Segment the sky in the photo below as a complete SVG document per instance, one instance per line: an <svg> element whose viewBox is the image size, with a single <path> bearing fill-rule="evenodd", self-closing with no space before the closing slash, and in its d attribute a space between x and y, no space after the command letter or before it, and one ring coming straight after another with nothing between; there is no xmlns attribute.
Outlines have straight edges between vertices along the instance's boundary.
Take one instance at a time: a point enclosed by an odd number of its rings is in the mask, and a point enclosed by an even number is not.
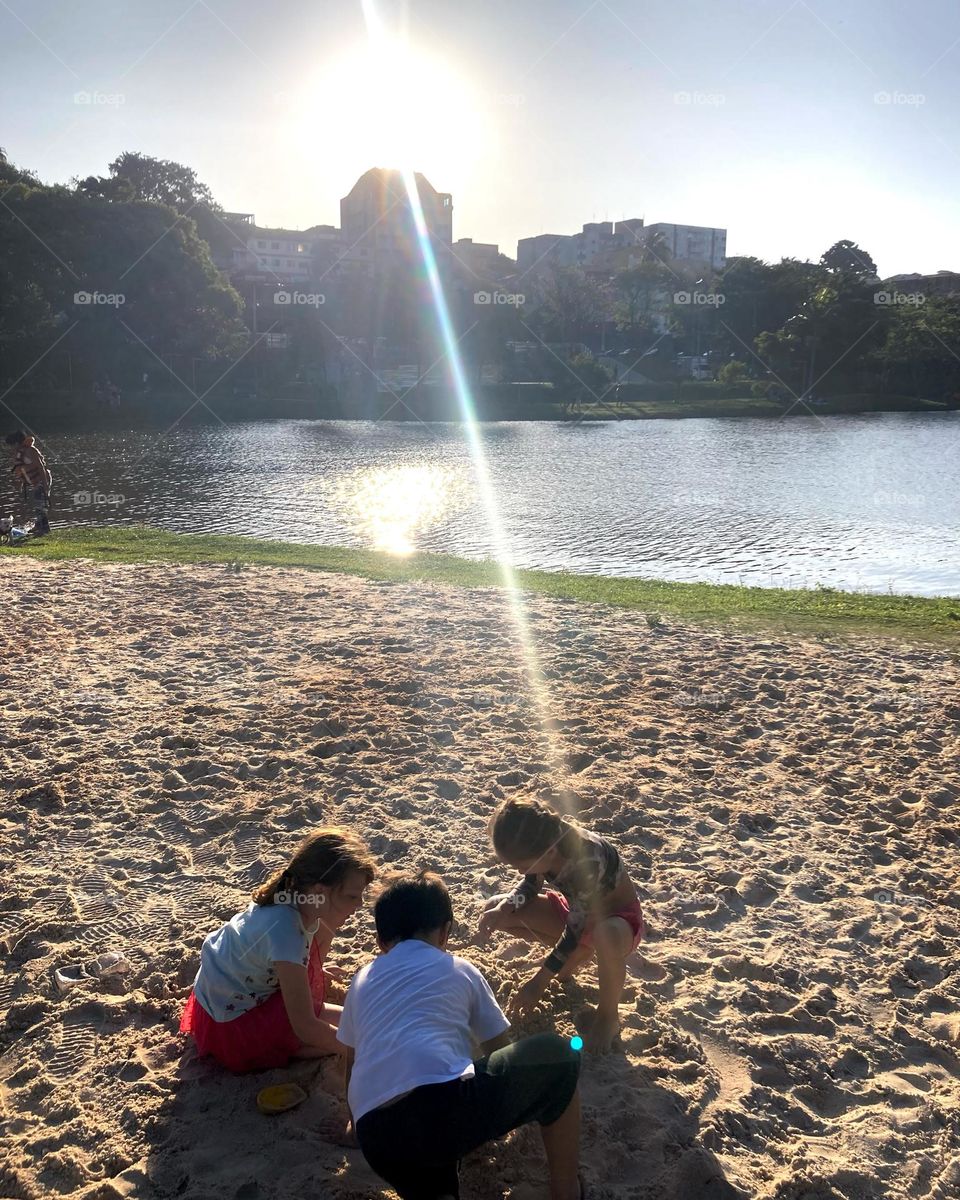
<svg viewBox="0 0 960 1200"><path fill-rule="evenodd" d="M957 216L960 187L960 4L952 0L429 0L86 0L0 0L0 142L11 160L52 183L106 171L109 161L128 150L176 160L193 168L226 210L254 213L259 224L296 228L339 223L339 200L371 166L412 166L454 199L454 236L495 243L514 257L518 237L577 232L585 221L629 218L726 227L728 255L816 258L839 238L851 238L873 255L881 274L960 268ZM371 50L370 13L385 32Z"/></svg>

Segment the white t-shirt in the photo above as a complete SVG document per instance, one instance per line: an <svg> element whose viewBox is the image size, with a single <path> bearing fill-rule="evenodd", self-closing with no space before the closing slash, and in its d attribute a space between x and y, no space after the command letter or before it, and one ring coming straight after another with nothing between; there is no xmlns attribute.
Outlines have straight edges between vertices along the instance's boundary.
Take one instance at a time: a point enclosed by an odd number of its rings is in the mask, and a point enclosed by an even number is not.
<svg viewBox="0 0 960 1200"><path fill-rule="evenodd" d="M223 1022L232 1020L266 1000L278 989L279 983L274 967L275 962L294 962L307 967L313 931L305 929L295 906L283 904L263 905L253 904L206 938L201 949L200 966L194 985L195 998L214 1020Z"/></svg>
<svg viewBox="0 0 960 1200"><path fill-rule="evenodd" d="M471 1035L476 1042L489 1041L510 1027L483 975L470 963L416 938L402 941L356 973L347 992L337 1035L339 1042L356 1050L347 1099L355 1121L391 1099L420 1086L474 1075Z"/></svg>

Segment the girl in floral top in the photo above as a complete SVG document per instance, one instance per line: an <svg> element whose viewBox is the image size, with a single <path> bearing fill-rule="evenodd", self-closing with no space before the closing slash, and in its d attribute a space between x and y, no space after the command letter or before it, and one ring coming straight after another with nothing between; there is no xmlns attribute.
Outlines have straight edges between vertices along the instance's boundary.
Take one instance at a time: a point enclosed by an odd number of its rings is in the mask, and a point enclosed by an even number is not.
<svg viewBox="0 0 960 1200"><path fill-rule="evenodd" d="M486 904L479 928L482 941L493 930L502 930L517 937L554 946L541 967L516 993L509 1010L516 1016L534 1007L553 977L569 978L596 952L599 978L599 1004L585 1039L585 1048L597 1052L609 1051L619 1031L618 1006L624 983L627 957L635 950L643 935L643 918L636 891L615 847L610 842L562 817L540 801L515 799L503 802L492 816L490 831L496 856L525 875L522 884L512 893L494 897ZM545 883L551 886L540 896Z"/></svg>
<svg viewBox="0 0 960 1200"><path fill-rule="evenodd" d="M325 1003L324 962L334 934L362 903L364 890L374 877L374 863L365 845L352 832L328 827L306 837L290 861L255 891L250 905L205 939L201 950L200 967L180 1024L181 1032L192 1034L201 1055L210 1055L233 1072L260 1071L284 1065L293 1057L315 1057L343 1052L335 1037L340 1007Z"/></svg>

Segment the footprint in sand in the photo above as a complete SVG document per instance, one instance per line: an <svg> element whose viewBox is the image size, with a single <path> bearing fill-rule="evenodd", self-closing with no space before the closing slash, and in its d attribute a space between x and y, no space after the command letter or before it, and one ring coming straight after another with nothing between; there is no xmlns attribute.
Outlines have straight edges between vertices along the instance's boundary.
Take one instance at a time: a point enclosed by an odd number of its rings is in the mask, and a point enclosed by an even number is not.
<svg viewBox="0 0 960 1200"><path fill-rule="evenodd" d="M113 915L78 931L76 937L81 944L88 947L98 947L104 949L116 949L114 943L132 934L141 932L145 927L146 922L135 913L113 910Z"/></svg>
<svg viewBox="0 0 960 1200"><path fill-rule="evenodd" d="M55 1051L46 1067L46 1073L55 1083L60 1084L72 1080L89 1062L94 1056L96 1048L96 1030L92 1024L84 1020L62 1021Z"/></svg>
<svg viewBox="0 0 960 1200"><path fill-rule="evenodd" d="M19 976L13 975L12 976L0 978L0 1012L5 1012L8 1008L16 990L17 984L19 980Z"/></svg>
<svg viewBox="0 0 960 1200"><path fill-rule="evenodd" d="M8 944L12 949L12 944L26 923L26 918L17 912L9 914L0 914L0 945Z"/></svg>

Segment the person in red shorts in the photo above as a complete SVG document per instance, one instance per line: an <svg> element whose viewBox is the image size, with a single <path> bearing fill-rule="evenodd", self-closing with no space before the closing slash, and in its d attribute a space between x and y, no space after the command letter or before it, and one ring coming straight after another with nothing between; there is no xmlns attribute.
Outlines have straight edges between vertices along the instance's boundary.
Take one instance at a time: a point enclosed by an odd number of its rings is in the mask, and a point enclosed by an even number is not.
<svg viewBox="0 0 960 1200"><path fill-rule="evenodd" d="M494 813L489 829L497 857L524 874L524 881L515 892L494 897L486 904L478 930L482 941L495 929L523 939L556 945L541 967L517 992L508 1011L517 1016L533 1008L553 978L569 978L595 953L598 961L599 1001L592 1023L584 1036L585 1049L601 1053L611 1048L619 1030L618 1007L625 980L627 957L637 948L645 928L637 893L615 847L610 842L566 819L538 800L513 799L503 802ZM545 883L550 885L544 895L539 895Z"/></svg>
<svg viewBox="0 0 960 1200"><path fill-rule="evenodd" d="M181 1020L180 1031L192 1035L201 1056L211 1056L232 1072L261 1071L285 1065L292 1059L344 1053L335 1033L342 1009L325 1001L324 963L335 933L362 904L365 890L376 874L370 851L356 835L344 829L325 828L305 838L290 861L253 893L252 903L205 939L201 950L200 967Z"/></svg>

